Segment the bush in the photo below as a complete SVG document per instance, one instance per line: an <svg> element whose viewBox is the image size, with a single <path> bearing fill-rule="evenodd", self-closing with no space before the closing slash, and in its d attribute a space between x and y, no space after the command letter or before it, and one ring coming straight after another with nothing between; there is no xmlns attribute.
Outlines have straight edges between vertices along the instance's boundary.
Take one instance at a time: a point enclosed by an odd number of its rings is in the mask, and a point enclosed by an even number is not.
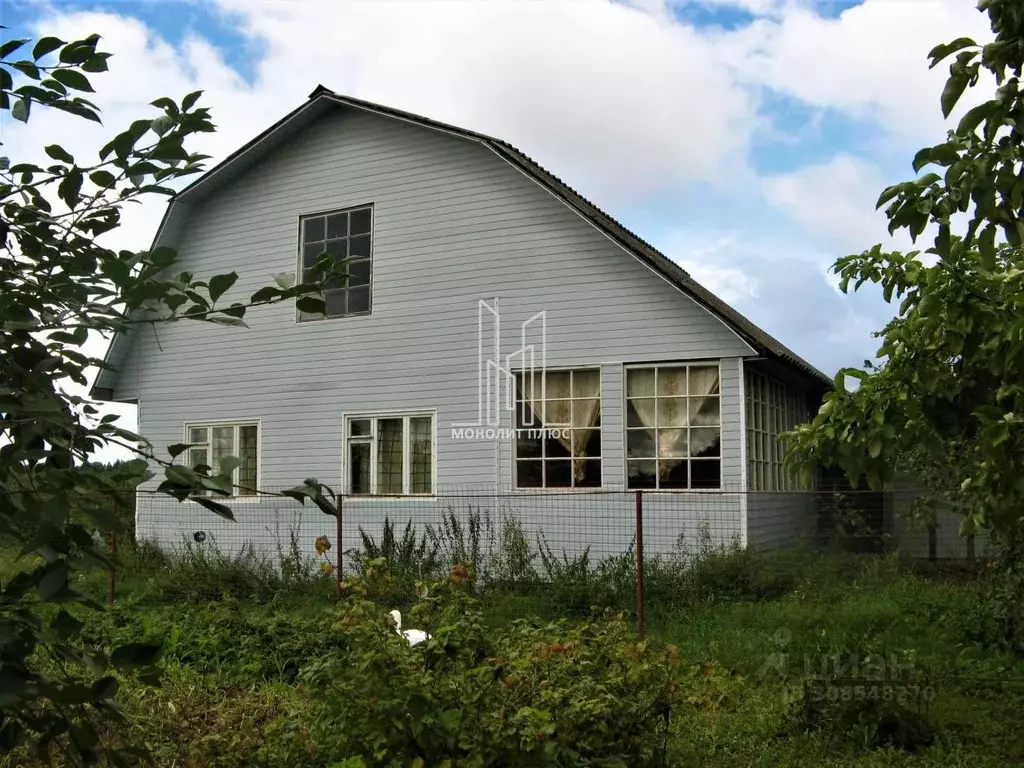
<svg viewBox="0 0 1024 768"><path fill-rule="evenodd" d="M395 632L384 610L374 599L389 588L385 564L378 560L374 579L357 579L346 586L350 594L339 608L336 630L345 641L305 668L300 678L316 696L316 718L312 732L320 764L345 758L341 766L477 765L532 766L641 766L662 764L668 721L681 700L680 685L683 676L674 647L658 650L635 640L623 618L609 615L577 626L559 622L536 627L521 621L502 634L485 625L472 586L472 567L455 565L447 582L430 585L427 597L412 608L408 624L428 630L430 639L414 648Z"/></svg>

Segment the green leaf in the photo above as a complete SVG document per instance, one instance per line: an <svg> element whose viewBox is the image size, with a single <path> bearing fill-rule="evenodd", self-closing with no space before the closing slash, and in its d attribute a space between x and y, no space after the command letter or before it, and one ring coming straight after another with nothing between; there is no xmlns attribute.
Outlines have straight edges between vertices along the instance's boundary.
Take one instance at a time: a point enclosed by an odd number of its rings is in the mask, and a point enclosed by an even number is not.
<svg viewBox="0 0 1024 768"><path fill-rule="evenodd" d="M92 685L91 691L95 701L105 701L113 699L117 694L119 687L119 682L114 676L105 676L95 681Z"/></svg>
<svg viewBox="0 0 1024 768"><path fill-rule="evenodd" d="M249 328L245 321L238 317L237 316L216 314L205 317L206 321L209 322L226 326Z"/></svg>
<svg viewBox="0 0 1024 768"><path fill-rule="evenodd" d="M74 158L68 152L57 144L45 146L44 150L48 156L56 160L69 164L74 164Z"/></svg>
<svg viewBox="0 0 1024 768"><path fill-rule="evenodd" d="M325 300L311 296L302 296L296 302L296 306L299 311L312 314L324 314L326 310Z"/></svg>
<svg viewBox="0 0 1024 768"><path fill-rule="evenodd" d="M116 648L112 653L110 659L112 666L121 671L131 671L151 666L159 660L161 650L159 645L147 643L129 643Z"/></svg>
<svg viewBox="0 0 1024 768"><path fill-rule="evenodd" d="M30 41L27 39L14 39L0 45L0 59L6 58Z"/></svg>
<svg viewBox="0 0 1024 768"><path fill-rule="evenodd" d="M66 43L64 41L54 36L40 38L34 47L32 54L34 59L38 61L40 59L56 50Z"/></svg>
<svg viewBox="0 0 1024 768"><path fill-rule="evenodd" d="M971 108L962 118L956 129L956 134L960 136L966 136L969 134L974 133L986 116L995 112L999 104L989 101Z"/></svg>
<svg viewBox="0 0 1024 768"><path fill-rule="evenodd" d="M969 78L966 74L950 76L941 94L940 101L943 117L948 117L957 103L968 84Z"/></svg>
<svg viewBox="0 0 1024 768"><path fill-rule="evenodd" d="M167 450L172 459L182 454L190 448L190 444L182 443L176 443L178 444L173 444L167 447Z"/></svg>
<svg viewBox="0 0 1024 768"><path fill-rule="evenodd" d="M960 37L949 43L937 45L929 52L928 57L932 60L930 64L930 68L935 66L949 55L965 48L977 45L972 38Z"/></svg>
<svg viewBox="0 0 1024 768"><path fill-rule="evenodd" d="M182 101L182 111L187 112L194 106L203 93L202 89L186 95Z"/></svg>
<svg viewBox="0 0 1024 768"><path fill-rule="evenodd" d="M241 459L237 457L228 455L221 458L220 463L220 474L227 476L230 476L236 468L240 467L243 463Z"/></svg>
<svg viewBox="0 0 1024 768"><path fill-rule="evenodd" d="M203 496L193 496L189 499L197 503L221 517L234 522L235 519L231 510L228 506Z"/></svg>
<svg viewBox="0 0 1024 768"><path fill-rule="evenodd" d="M89 177L92 182L99 187L104 188L109 188L115 183L116 177L108 171L104 170L97 170L90 173Z"/></svg>
<svg viewBox="0 0 1024 768"><path fill-rule="evenodd" d="M30 112L30 103L27 99L23 98L15 101L11 109L11 114L14 119L27 123Z"/></svg>
<svg viewBox="0 0 1024 768"><path fill-rule="evenodd" d="M51 72L51 77L66 86L73 89L88 92L94 91L87 77L76 69L58 69Z"/></svg>
<svg viewBox="0 0 1024 768"><path fill-rule="evenodd" d="M41 599L45 601L50 601L67 592L68 586L68 567L66 562L62 560L51 564L39 583L38 591Z"/></svg>
<svg viewBox="0 0 1024 768"><path fill-rule="evenodd" d="M161 136L167 133L174 125L174 119L166 115L164 115L153 120L151 125L152 129L156 134Z"/></svg>
<svg viewBox="0 0 1024 768"><path fill-rule="evenodd" d="M281 289L287 290L294 286L296 282L296 278L294 272L283 272L270 275Z"/></svg>
<svg viewBox="0 0 1024 768"><path fill-rule="evenodd" d="M231 273L216 275L210 279L208 288L210 297L212 302L216 302L224 293L232 287L239 277L235 271Z"/></svg>

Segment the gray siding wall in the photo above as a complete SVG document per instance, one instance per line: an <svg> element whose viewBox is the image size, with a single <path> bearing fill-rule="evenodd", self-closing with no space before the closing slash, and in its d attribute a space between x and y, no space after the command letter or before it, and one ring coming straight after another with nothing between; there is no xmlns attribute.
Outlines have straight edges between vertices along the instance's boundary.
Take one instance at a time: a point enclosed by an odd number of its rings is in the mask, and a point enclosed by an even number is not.
<svg viewBox="0 0 1024 768"><path fill-rule="evenodd" d="M605 485L621 488L625 478L622 421L623 364L723 359L723 485L736 488L740 482L739 357L752 351L720 321L631 257L539 186L480 145L391 119L340 109L314 122L297 139L194 208L182 234L180 267L204 276L234 270L240 277L227 299L238 299L271 282L271 274L296 270L299 216L368 203L374 204L372 315L297 324L292 304L251 309L246 330L182 322L139 335L127 367L138 380L141 431L159 448L182 440L186 421L257 419L260 424L260 485L269 488L291 485L310 476L341 487L344 414L420 409L437 411L437 481L439 488L493 488L511 485L511 444L452 439L449 425L477 418L477 301L499 297L502 316L501 347L504 355L519 347L521 322L546 309L548 367L601 367ZM139 500L142 533L170 540L193 526L187 504L165 522L163 513L147 513L146 496ZM664 494L669 501L650 503L652 516L662 506L665 531L709 506L696 495ZM346 505L376 523L391 509L423 509L432 502L367 500ZM726 539L738 532L739 507L736 495L714 498ZM274 501L236 505L240 519L254 519L253 537L264 529ZM559 501L543 508L536 495L522 494L539 518L557 514ZM619 522L630 515L633 502L623 493L623 510L608 511ZM239 539L243 528L233 527L226 534ZM581 500L576 502L581 518L589 513Z"/></svg>

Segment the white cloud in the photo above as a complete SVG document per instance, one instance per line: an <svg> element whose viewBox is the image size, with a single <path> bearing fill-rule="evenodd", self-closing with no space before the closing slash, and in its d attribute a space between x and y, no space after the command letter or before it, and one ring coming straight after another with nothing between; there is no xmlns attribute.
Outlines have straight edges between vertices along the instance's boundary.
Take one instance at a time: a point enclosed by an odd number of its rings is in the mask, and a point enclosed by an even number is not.
<svg viewBox="0 0 1024 768"><path fill-rule="evenodd" d="M856 117L875 120L898 136L917 139L923 136L941 140L943 128L938 98L948 73L948 62L928 71L927 53L936 45L966 35L984 42L992 37L986 15L979 12L973 3L944 0L867 0L832 19L820 17L811 8L791 5L777 18L762 19L735 34L722 37L730 51L735 69L743 79L789 95L813 106L833 108Z"/></svg>

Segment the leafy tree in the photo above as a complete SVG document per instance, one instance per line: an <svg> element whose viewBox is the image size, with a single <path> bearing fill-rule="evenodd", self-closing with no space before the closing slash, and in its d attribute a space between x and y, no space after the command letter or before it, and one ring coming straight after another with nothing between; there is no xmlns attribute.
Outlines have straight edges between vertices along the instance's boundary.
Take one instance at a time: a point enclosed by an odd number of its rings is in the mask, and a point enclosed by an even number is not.
<svg viewBox="0 0 1024 768"><path fill-rule="evenodd" d="M345 279L324 255L307 283L296 285L292 275L281 275L244 301L228 303L224 298L238 277L234 272L200 279L187 272L171 273L176 254L172 250L116 251L104 246L102 236L118 227L124 206L156 196L174 196L173 184L202 170L206 157L186 150L186 139L215 129L197 91L177 102L167 97L152 101L153 114L132 123L102 148L95 159L77 158L57 143L44 147L50 162L44 166L0 156L0 540L17 547L26 558L22 572L0 584L0 750L7 752L25 743L74 763L123 760L121 754L100 742L101 727L116 719L117 672L137 672L152 680L157 648L138 644L123 645L108 653L82 643L81 631L90 609L102 609L74 589L74 571L113 565L91 535L96 527L116 526L112 503L124 486L137 484L149 465L163 465L166 477L159 489L181 500L187 497L230 519L231 510L214 498L232 493L230 474L239 460L228 456L218 468L178 466L173 461L187 446L170 446L170 460L160 457L142 437L120 427L85 397L67 392L67 381L84 387L89 369L105 365L81 351L91 336L123 333L136 324L187 320L242 327L250 307L293 300L305 311L324 311L319 293L326 280ZM96 35L69 43L50 36L35 41L13 40L0 45L0 114L26 123L39 108L62 111L84 120L100 122L98 107L82 95L93 91L88 76L106 71L109 53L99 51ZM106 442L135 450L138 459L112 469L89 463L89 455ZM323 488L312 480L288 493L301 501L310 496L324 512L335 512Z"/></svg>
<svg viewBox="0 0 1024 768"><path fill-rule="evenodd" d="M806 473L816 461L843 467L854 481L864 477L877 488L902 466L930 466L932 476L943 481L965 513L963 532L985 528L1014 551L1024 542L1024 360L1024 169L1024 99L1019 80L1024 60L1024 7L1013 0L981 0L978 10L987 13L996 39L982 46L966 37L935 47L930 54L932 67L952 57L939 105L947 118L967 89L977 87L984 71L994 76L997 87L993 97L968 110L942 143L919 151L912 162L915 172L928 171L919 177L884 189L878 201L888 217L890 233L905 229L915 241L931 226L935 234L930 248L905 254L883 251L881 246L839 259L834 266L844 291L870 282L881 286L886 301L900 301L896 317L879 332L881 366L841 370L814 421L789 434L788 464ZM953 216L967 220L962 238L953 234ZM847 376L860 381L855 391L845 388Z"/></svg>

